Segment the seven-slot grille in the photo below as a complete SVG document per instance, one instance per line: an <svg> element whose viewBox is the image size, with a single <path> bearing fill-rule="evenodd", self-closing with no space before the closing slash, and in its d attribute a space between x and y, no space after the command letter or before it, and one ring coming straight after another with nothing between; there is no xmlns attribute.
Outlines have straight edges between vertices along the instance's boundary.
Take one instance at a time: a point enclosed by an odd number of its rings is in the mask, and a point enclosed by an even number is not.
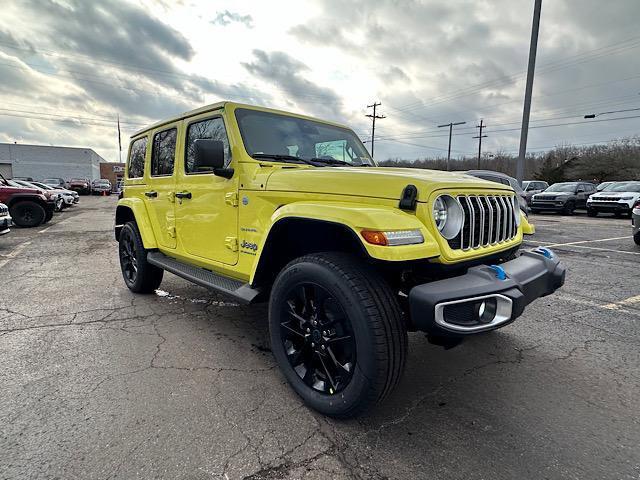
<svg viewBox="0 0 640 480"><path fill-rule="evenodd" d="M8 214L8 206L7 208L4 204L0 204L0 216L4 216Z"/></svg>
<svg viewBox="0 0 640 480"><path fill-rule="evenodd" d="M592 201L599 201L616 202L621 199L619 198L621 197L609 197L601 196L599 197L593 197Z"/></svg>
<svg viewBox="0 0 640 480"><path fill-rule="evenodd" d="M449 241L450 248L466 250L488 246L512 240L517 234L517 226L515 222L515 212L514 197L510 195L460 195L455 198L461 206L463 211L463 227L459 235Z"/></svg>

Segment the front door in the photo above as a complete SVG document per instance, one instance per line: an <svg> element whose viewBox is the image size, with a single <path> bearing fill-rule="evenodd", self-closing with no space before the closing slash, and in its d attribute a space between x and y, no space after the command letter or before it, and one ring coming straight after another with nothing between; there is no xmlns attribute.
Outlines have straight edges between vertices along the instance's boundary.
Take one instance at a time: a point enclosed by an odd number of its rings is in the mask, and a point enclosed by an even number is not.
<svg viewBox="0 0 640 480"><path fill-rule="evenodd" d="M176 249L175 192L176 177L174 169L178 135L178 126L174 125L157 132L153 135L151 158L147 188L144 193L144 198L156 239L160 246L171 249Z"/></svg>
<svg viewBox="0 0 640 480"><path fill-rule="evenodd" d="M176 190L176 209L177 233L181 248L188 254L205 260L231 265L237 264L238 258L238 249L237 230L238 226L237 175L229 179L217 176L210 171L200 171L196 168L194 156L194 142L198 139L210 139L223 141L225 148L225 166L229 166L232 160L223 116L209 113L202 116L185 120L185 155Z"/></svg>

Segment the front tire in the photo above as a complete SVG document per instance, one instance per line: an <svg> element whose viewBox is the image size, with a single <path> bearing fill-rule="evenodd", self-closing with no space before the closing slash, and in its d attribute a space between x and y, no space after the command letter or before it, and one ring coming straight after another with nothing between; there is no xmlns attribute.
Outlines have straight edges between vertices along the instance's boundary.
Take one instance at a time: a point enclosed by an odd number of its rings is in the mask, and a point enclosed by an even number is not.
<svg viewBox="0 0 640 480"><path fill-rule="evenodd" d="M45 222L46 212L44 208L38 203L31 201L20 201L10 206L10 214L15 224L21 227L29 228L38 226Z"/></svg>
<svg viewBox="0 0 640 480"><path fill-rule="evenodd" d="M135 222L129 222L121 229L119 240L119 253L121 269L125 283L130 290L136 293L150 293L159 287L162 281L164 271L160 268L153 265L147 262L147 251L144 247L139 231Z"/></svg>
<svg viewBox="0 0 640 480"><path fill-rule="evenodd" d="M633 238L635 243L640 246L640 231L636 233L635 233Z"/></svg>
<svg viewBox="0 0 640 480"><path fill-rule="evenodd" d="M563 213L566 215L572 215L574 214L575 206L575 202L571 201L570 201L566 203L563 209Z"/></svg>
<svg viewBox="0 0 640 480"><path fill-rule="evenodd" d="M272 350L278 365L292 387L305 403L322 414L340 418L354 417L381 401L395 388L403 372L407 354L407 333L396 297L383 279L359 259L343 253L319 253L298 258L287 265L276 278L271 293L269 309L269 324Z"/></svg>
<svg viewBox="0 0 640 480"><path fill-rule="evenodd" d="M587 211L587 215L590 217L597 217L598 215L598 211L592 208L588 208Z"/></svg>

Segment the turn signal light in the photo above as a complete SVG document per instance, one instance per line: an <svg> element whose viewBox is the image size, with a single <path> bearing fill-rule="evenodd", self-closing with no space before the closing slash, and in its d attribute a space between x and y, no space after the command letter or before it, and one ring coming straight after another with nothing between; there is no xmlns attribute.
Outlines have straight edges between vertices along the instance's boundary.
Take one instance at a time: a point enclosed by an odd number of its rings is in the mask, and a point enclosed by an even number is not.
<svg viewBox="0 0 640 480"><path fill-rule="evenodd" d="M424 242L424 238L420 230L407 230L385 231L381 231L363 230L361 233L362 237L370 244L384 246L394 246L419 244Z"/></svg>
<svg viewBox="0 0 640 480"><path fill-rule="evenodd" d="M384 233L385 232L364 230L361 233L364 239L369 243L376 245L387 246L388 242L387 238Z"/></svg>

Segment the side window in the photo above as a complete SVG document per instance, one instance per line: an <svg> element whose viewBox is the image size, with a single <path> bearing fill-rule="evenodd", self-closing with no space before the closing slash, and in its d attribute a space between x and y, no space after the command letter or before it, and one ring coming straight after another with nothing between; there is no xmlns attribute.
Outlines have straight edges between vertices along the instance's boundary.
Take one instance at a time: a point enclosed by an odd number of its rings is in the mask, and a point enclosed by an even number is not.
<svg viewBox="0 0 640 480"><path fill-rule="evenodd" d="M151 164L151 176L169 176L173 174L174 165L177 134L177 129L173 128L158 133L154 135Z"/></svg>
<svg viewBox="0 0 640 480"><path fill-rule="evenodd" d="M225 159L225 168L229 165L231 158L229 144L224 122L220 116L196 122L189 125L187 132L185 154L185 174L198 173L195 168L194 141L200 139L209 139L222 141L224 145ZM210 172L202 172L205 173L212 173Z"/></svg>
<svg viewBox="0 0 640 480"><path fill-rule="evenodd" d="M128 164L128 178L138 178L143 177L144 171L144 163L146 154L147 142L147 137L143 137L132 142L130 149Z"/></svg>

